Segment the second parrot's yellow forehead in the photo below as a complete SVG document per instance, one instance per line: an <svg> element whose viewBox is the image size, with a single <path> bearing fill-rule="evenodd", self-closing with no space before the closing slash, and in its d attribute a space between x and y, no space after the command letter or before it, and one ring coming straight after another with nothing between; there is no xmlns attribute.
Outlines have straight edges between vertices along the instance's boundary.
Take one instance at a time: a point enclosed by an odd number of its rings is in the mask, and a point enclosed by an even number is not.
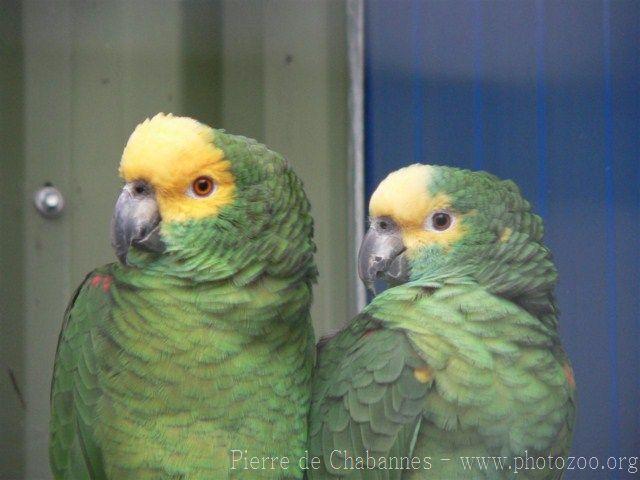
<svg viewBox="0 0 640 480"><path fill-rule="evenodd" d="M389 217L402 226L422 225L427 214L432 210L445 208L449 207L449 198L443 194L433 196L428 192L435 170L433 166L416 164L398 170L388 175L379 185L373 194L370 201L369 212L372 217Z"/></svg>
<svg viewBox="0 0 640 480"><path fill-rule="evenodd" d="M445 192L431 193L430 187L438 168L430 165L415 164L398 170L388 175L379 185L371 197L369 207L369 213L372 218L385 217L391 218L401 228L406 247L410 250L421 245L436 243L447 247L460 238L464 233L464 228L459 221L446 231L440 232L426 231L424 227L426 219L435 212L451 210L451 198Z"/></svg>
<svg viewBox="0 0 640 480"><path fill-rule="evenodd" d="M214 130L190 118L159 114L138 125L130 137L124 150L119 170L120 176L127 182L142 180L150 183L156 193L156 197L163 219L167 221L196 219L215 215L221 207L232 200L234 189L234 179L229 161L225 159L223 151L215 146ZM215 192L207 198L194 198L188 194L190 187L195 180L202 176L211 178L215 183Z"/></svg>

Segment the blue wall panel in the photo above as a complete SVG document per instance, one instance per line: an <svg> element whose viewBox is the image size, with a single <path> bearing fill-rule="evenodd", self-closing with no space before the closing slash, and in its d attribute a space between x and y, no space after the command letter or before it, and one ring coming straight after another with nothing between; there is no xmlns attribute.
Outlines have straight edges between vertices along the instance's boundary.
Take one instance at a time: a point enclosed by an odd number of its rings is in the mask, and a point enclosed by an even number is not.
<svg viewBox="0 0 640 480"><path fill-rule="evenodd" d="M610 456L639 455L640 447L640 1L523 1L515 2L374 0L366 2L366 58L365 67L366 109L366 186L368 195L390 171L417 161L486 170L517 182L546 223L546 243L552 248L560 273L558 289L563 340L573 362L579 390L579 419L572 453L605 461ZM567 478L627 478L628 471L569 471Z"/></svg>

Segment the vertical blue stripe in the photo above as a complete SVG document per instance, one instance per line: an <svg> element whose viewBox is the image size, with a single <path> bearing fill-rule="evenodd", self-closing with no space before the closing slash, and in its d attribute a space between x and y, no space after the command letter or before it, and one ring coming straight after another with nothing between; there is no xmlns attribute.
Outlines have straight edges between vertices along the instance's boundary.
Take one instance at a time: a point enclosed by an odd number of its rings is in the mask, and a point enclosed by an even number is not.
<svg viewBox="0 0 640 480"><path fill-rule="evenodd" d="M618 455L620 451L620 424L618 367L617 296L616 261L616 241L615 220L616 216L614 182L613 161L613 93L611 69L611 39L610 16L610 0L604 0L602 14L603 20L603 63L604 85L604 144L605 210L608 228L605 228L606 248L606 257L605 274L607 289L607 312L609 328L610 382L610 407L611 411L610 428L611 455ZM619 478L618 472L612 472L615 478Z"/></svg>
<svg viewBox="0 0 640 480"><path fill-rule="evenodd" d="M484 135L483 112L484 103L483 92L483 64L482 57L484 48L483 37L483 28L482 5L480 0L473 1L473 45L474 53L473 60L474 82L473 91L474 113L474 170L480 170L485 168L484 147Z"/></svg>
<svg viewBox="0 0 640 480"><path fill-rule="evenodd" d="M536 134L538 175L537 196L537 208L541 216L546 220L548 212L547 198L548 194L547 151L547 97L545 77L545 37L546 31L544 13L544 0L537 0L535 5L536 17L536 58L535 64L536 72L535 79L536 101Z"/></svg>
<svg viewBox="0 0 640 480"><path fill-rule="evenodd" d="M412 99L413 121L413 163L426 163L425 156L425 106L424 63L425 49L421 40L420 26L424 24L423 0L413 0L411 7L411 27L413 56L412 61Z"/></svg>

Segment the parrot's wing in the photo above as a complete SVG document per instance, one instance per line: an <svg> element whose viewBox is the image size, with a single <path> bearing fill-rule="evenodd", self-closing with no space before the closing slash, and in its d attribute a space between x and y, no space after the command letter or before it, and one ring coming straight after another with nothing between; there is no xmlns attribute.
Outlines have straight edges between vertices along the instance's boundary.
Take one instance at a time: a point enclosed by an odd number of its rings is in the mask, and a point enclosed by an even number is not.
<svg viewBox="0 0 640 480"><path fill-rule="evenodd" d="M325 476L327 472L343 476L349 473L358 477L363 470L345 470L345 462L351 462L348 457L365 456L367 452L377 459L381 457L411 458L421 423L423 406L432 384L428 366L416 353L405 335L400 331L379 328L375 321L363 314L347 329L320 347L311 413L309 477ZM402 470L397 468L384 470L367 469L367 478L401 478ZM313 457L320 457L321 463L319 470L311 464Z"/></svg>
<svg viewBox="0 0 640 480"><path fill-rule="evenodd" d="M50 446L49 451L51 467L56 479L87 479L96 480L105 478L100 449L95 441L93 428L96 414L96 403L101 394L99 385L93 333L97 325L110 315L111 298L108 292L110 278L107 273L97 270L87 276L76 292L67 308L58 343L51 390Z"/></svg>
<svg viewBox="0 0 640 480"><path fill-rule="evenodd" d="M463 279L460 283L434 289L409 285L390 289L379 295L351 325L321 346L315 378L310 419L310 446L309 477L327 478L328 474L369 478L401 478L404 470L396 468L378 469L364 468L347 470L344 457L372 456L377 461L380 457L413 458L416 439L428 429L435 431L453 430L460 418L448 409L445 398L455 398L466 403L464 422L475 425L490 452L499 447L498 454L508 457L521 454L526 445L532 445L528 453L544 457L548 455L567 455L575 413L573 376L559 344L554 344L545 325L513 303L490 294ZM484 346L474 340L479 332L485 335ZM311 461L316 456L321 458L320 468L316 470ZM504 395L494 395L496 381ZM506 435L509 441L501 445Z"/></svg>

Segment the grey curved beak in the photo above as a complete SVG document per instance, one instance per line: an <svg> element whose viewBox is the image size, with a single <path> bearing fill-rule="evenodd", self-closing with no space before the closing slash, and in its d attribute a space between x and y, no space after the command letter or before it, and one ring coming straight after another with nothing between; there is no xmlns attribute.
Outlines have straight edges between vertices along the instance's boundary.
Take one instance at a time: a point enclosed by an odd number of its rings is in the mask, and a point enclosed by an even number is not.
<svg viewBox="0 0 640 480"><path fill-rule="evenodd" d="M375 292L373 287L376 280L383 280L392 285L404 283L409 279L410 269L405 253L405 248L400 230L390 219L384 219L383 222L374 222L367 232L360 246L358 258L358 275L369 289ZM379 227L382 223L386 228Z"/></svg>
<svg viewBox="0 0 640 480"><path fill-rule="evenodd" d="M111 225L111 243L119 260L123 264L127 264L127 254L132 246L148 251L160 253L164 251L165 247L160 234L160 214L153 190L146 182L136 181L125 185L116 203Z"/></svg>

